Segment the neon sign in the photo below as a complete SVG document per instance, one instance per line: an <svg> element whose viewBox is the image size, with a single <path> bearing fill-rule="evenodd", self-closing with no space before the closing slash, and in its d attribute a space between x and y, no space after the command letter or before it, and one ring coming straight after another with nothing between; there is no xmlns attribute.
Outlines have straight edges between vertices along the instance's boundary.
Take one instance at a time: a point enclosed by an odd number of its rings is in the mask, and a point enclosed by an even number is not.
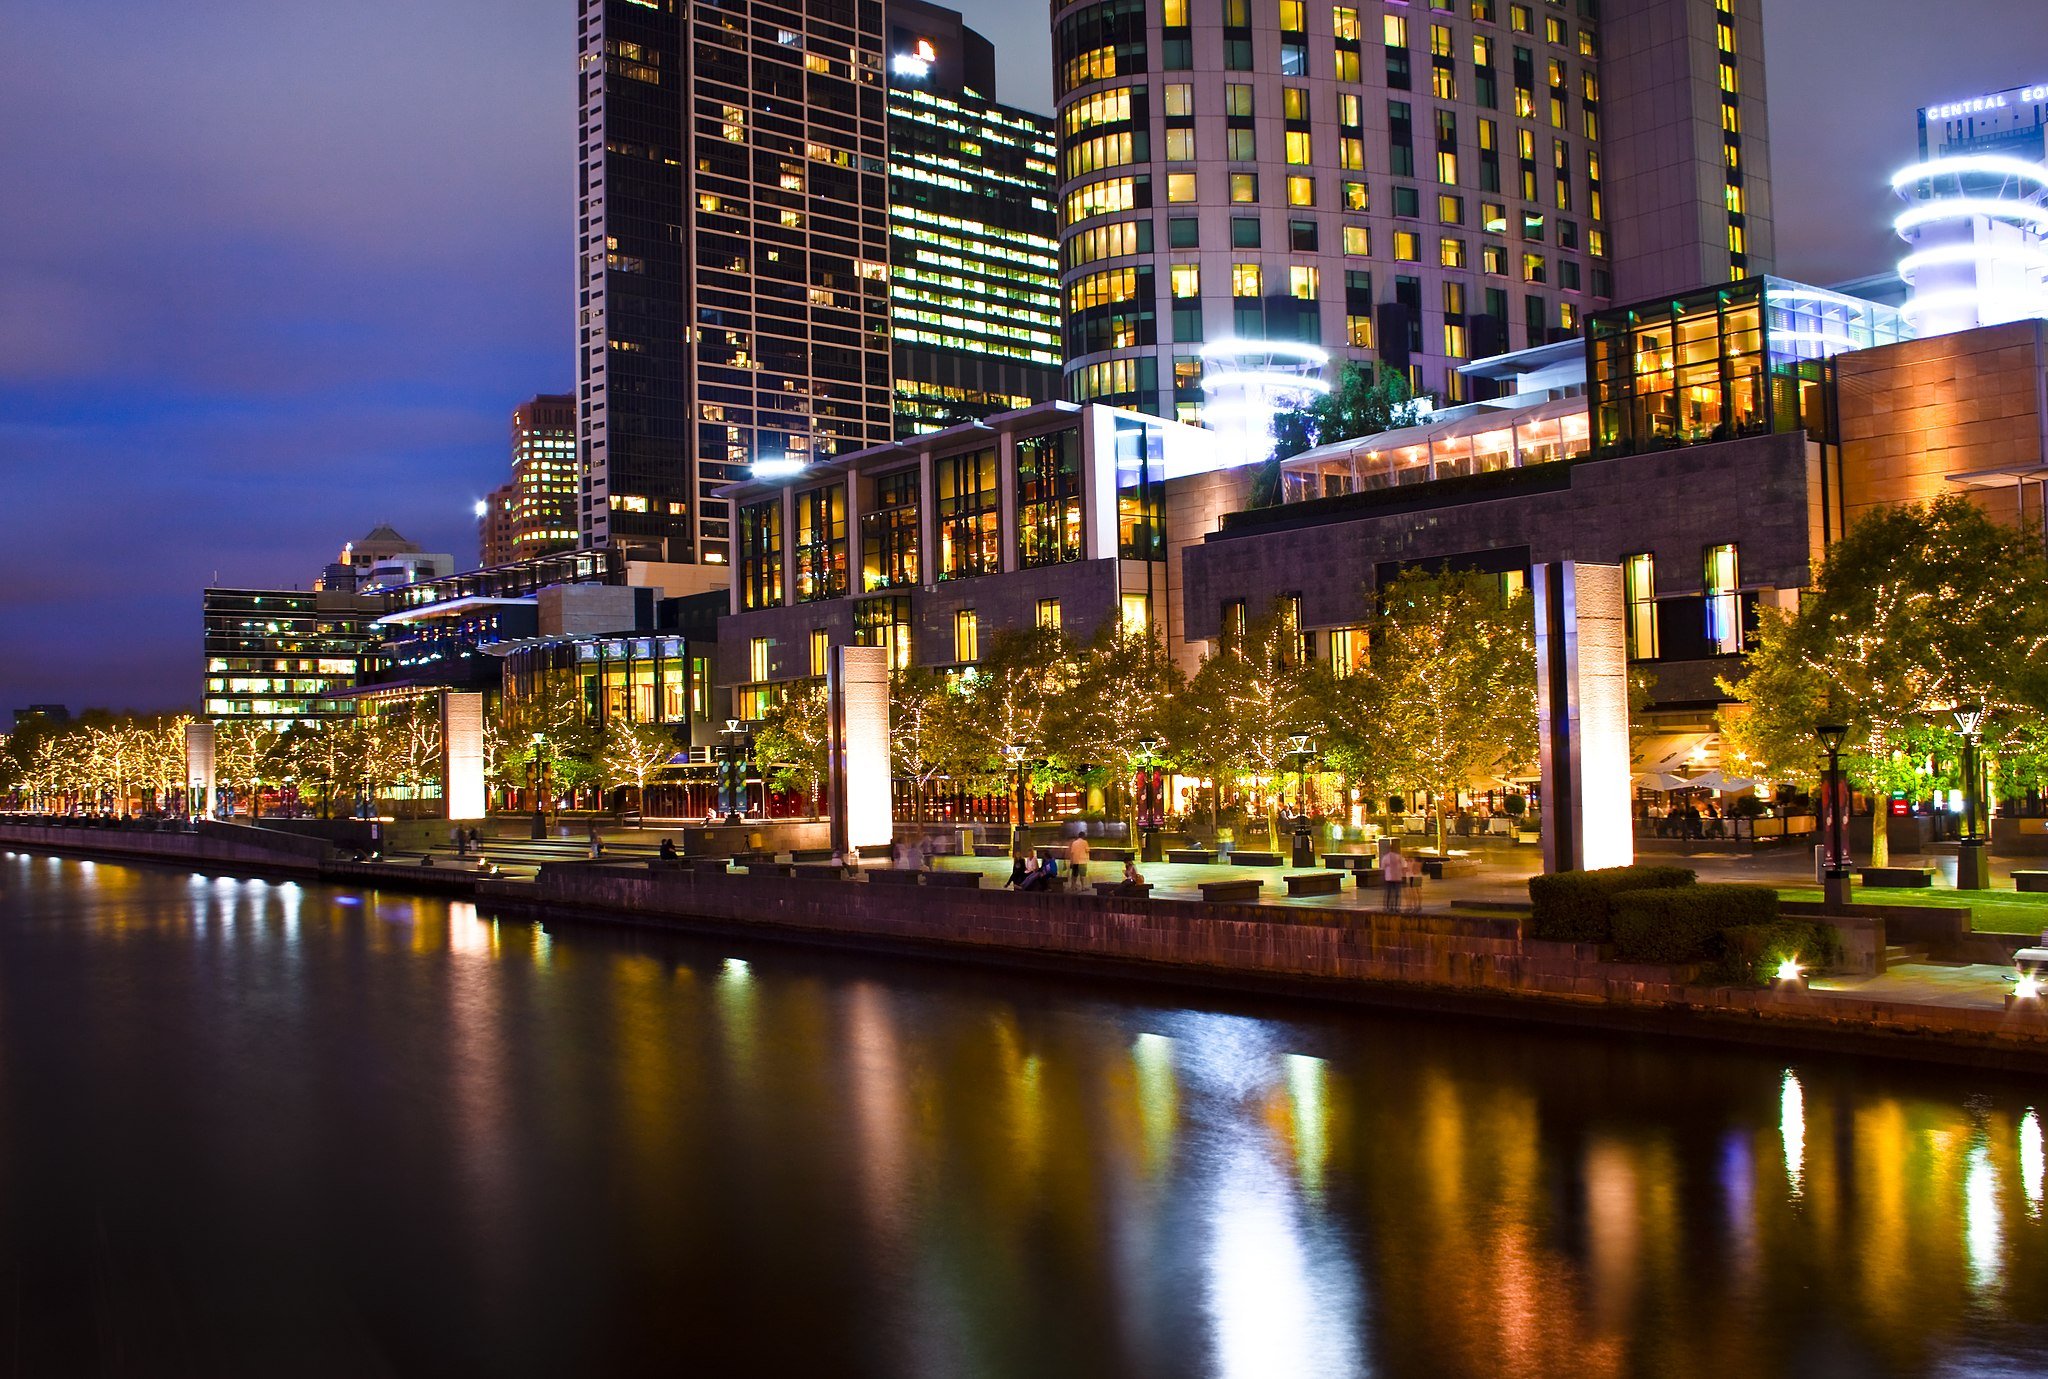
<svg viewBox="0 0 2048 1379"><path fill-rule="evenodd" d="M1933 121L1948 120L2006 109L2015 104L2024 105L2048 102L2048 84L2039 84L1990 94L1967 100L1948 103L1927 107L1926 117Z"/></svg>

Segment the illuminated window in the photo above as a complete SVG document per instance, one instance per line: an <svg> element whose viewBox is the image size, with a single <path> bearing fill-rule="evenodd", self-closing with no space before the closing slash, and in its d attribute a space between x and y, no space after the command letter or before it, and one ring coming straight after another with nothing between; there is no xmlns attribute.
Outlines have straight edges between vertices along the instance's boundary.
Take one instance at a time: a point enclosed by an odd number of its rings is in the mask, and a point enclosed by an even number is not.
<svg viewBox="0 0 2048 1379"><path fill-rule="evenodd" d="M1392 48L1405 48L1407 44L1407 22L1404 16L1389 14L1383 17L1383 32L1384 46Z"/></svg>
<svg viewBox="0 0 2048 1379"><path fill-rule="evenodd" d="M1169 203L1190 203L1196 201L1196 174L1192 172L1170 173L1166 177L1167 189L1167 199Z"/></svg>
<svg viewBox="0 0 2048 1379"><path fill-rule="evenodd" d="M1063 622L1061 602L1057 599L1042 599L1037 601L1035 619L1036 627L1056 632L1061 630Z"/></svg>
<svg viewBox="0 0 2048 1379"><path fill-rule="evenodd" d="M810 632L809 650L810 674L815 677L822 677L826 675L829 650L829 637L826 629L818 628Z"/></svg>
<svg viewBox="0 0 2048 1379"><path fill-rule="evenodd" d="M1165 114L1170 117L1192 117L1194 113L1194 105L1192 95L1192 84L1184 82L1166 83L1162 88Z"/></svg>
<svg viewBox="0 0 2048 1379"><path fill-rule="evenodd" d="M1362 37L1357 8L1336 5L1332 11L1334 37L1340 41L1356 42Z"/></svg>
<svg viewBox="0 0 2048 1379"><path fill-rule="evenodd" d="M1288 130L1285 134L1285 158L1287 163L1298 166L1307 165L1311 162L1311 137L1309 132L1301 130Z"/></svg>
<svg viewBox="0 0 2048 1379"><path fill-rule="evenodd" d="M1466 247L1464 239L1447 236L1440 239L1440 266L1448 268L1466 268Z"/></svg>
<svg viewBox="0 0 2048 1379"><path fill-rule="evenodd" d="M750 640L750 678L757 683L769 680L770 672L772 639L767 638L755 638Z"/></svg>
<svg viewBox="0 0 2048 1379"><path fill-rule="evenodd" d="M1369 226L1355 225L1345 225L1342 230L1344 254L1352 256L1369 256L1371 252L1371 232Z"/></svg>
<svg viewBox="0 0 2048 1379"><path fill-rule="evenodd" d="M1229 198L1232 203L1250 204L1258 202L1258 191L1257 174L1249 172L1234 172L1229 175Z"/></svg>
<svg viewBox="0 0 2048 1379"><path fill-rule="evenodd" d="M1540 284L1547 282L1547 265L1543 254L1525 253L1522 257L1522 278L1525 283Z"/></svg>
<svg viewBox="0 0 2048 1379"><path fill-rule="evenodd" d="M1399 261L1408 262L1418 262L1420 258L1420 236L1412 231L1401 230L1394 233L1394 258Z"/></svg>
<svg viewBox="0 0 2048 1379"><path fill-rule="evenodd" d="M1286 178L1287 202L1290 206L1306 207L1315 205L1315 184L1313 176L1301 175L1293 175Z"/></svg>
<svg viewBox="0 0 2048 1379"><path fill-rule="evenodd" d="M1361 212L1370 211L1368 184L1362 181L1344 181L1341 185L1343 208L1348 211Z"/></svg>
<svg viewBox="0 0 2048 1379"><path fill-rule="evenodd" d="M1261 267L1255 263L1239 263L1232 266L1232 291L1235 298L1255 298L1261 295Z"/></svg>
<svg viewBox="0 0 2048 1379"><path fill-rule="evenodd" d="M1165 131L1166 137L1165 149L1167 162L1184 162L1193 161L1196 155L1195 132L1194 128L1169 128Z"/></svg>
<svg viewBox="0 0 2048 1379"><path fill-rule="evenodd" d="M1247 118L1253 115L1254 108L1253 86L1242 83L1226 83L1226 114L1233 117Z"/></svg>
<svg viewBox="0 0 2048 1379"><path fill-rule="evenodd" d="M963 663L973 662L979 660L978 616L973 609L963 609L956 612L954 622L954 660Z"/></svg>
<svg viewBox="0 0 2048 1379"><path fill-rule="evenodd" d="M1461 359L1467 356L1466 328L1463 324L1446 322L1444 326L1444 353L1447 358Z"/></svg>
<svg viewBox="0 0 2048 1379"><path fill-rule="evenodd" d="M1319 297L1320 270L1314 266L1294 265L1289 267L1289 282L1290 294L1298 300L1313 301Z"/></svg>
<svg viewBox="0 0 2048 1379"><path fill-rule="evenodd" d="M1743 650L1737 548L1733 543L1708 547L1705 557L1705 637L1718 654L1734 654Z"/></svg>

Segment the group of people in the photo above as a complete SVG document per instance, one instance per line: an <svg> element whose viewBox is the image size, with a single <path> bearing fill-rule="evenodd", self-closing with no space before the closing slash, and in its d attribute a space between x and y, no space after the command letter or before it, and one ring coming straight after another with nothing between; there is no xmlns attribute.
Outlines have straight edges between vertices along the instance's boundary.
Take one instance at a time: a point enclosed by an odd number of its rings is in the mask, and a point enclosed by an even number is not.
<svg viewBox="0 0 2048 1379"><path fill-rule="evenodd" d="M1013 853L1013 870L1005 886L1020 891L1036 891L1057 889L1065 885L1079 886L1085 883L1090 862L1090 848L1085 836L1075 835L1066 846L1066 873L1063 881L1059 857L1051 851L1034 852L1020 842ZM1112 894L1145 895L1148 885L1132 859L1123 861L1122 876Z"/></svg>
<svg viewBox="0 0 2048 1379"><path fill-rule="evenodd" d="M1727 822L1714 801L1708 798L1703 809L1698 804L1688 801L1666 806L1653 803L1646 808L1646 821L1654 836L1690 839L1718 839L1727 837Z"/></svg>

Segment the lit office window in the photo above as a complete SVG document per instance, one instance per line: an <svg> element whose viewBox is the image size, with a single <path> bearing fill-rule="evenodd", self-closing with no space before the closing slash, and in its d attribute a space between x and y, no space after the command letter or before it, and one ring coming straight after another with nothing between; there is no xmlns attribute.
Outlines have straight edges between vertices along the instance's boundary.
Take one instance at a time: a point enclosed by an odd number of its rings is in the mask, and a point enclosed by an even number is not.
<svg viewBox="0 0 2048 1379"><path fill-rule="evenodd" d="M1732 543L1710 547L1706 551L1704 576L1705 600L1705 631L1708 642L1718 654L1736 654L1743 649L1740 601L1738 589L1739 572L1736 546Z"/></svg>
<svg viewBox="0 0 2048 1379"><path fill-rule="evenodd" d="M954 660L965 663L977 661L979 657L978 616L973 609L964 609L956 612L954 623L955 653Z"/></svg>
<svg viewBox="0 0 2048 1379"><path fill-rule="evenodd" d="M1649 553L1625 556L1623 566L1627 620L1627 646L1629 658L1633 660L1653 660L1658 658L1658 635L1656 615L1654 559Z"/></svg>

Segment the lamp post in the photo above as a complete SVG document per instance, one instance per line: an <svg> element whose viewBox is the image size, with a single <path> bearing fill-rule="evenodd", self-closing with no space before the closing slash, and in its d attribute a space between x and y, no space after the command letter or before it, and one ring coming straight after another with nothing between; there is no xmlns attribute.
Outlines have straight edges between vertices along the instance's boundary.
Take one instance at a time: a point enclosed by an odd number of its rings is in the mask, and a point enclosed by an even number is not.
<svg viewBox="0 0 2048 1379"><path fill-rule="evenodd" d="M1826 863L1824 871L1824 902L1828 909L1836 910L1846 906L1850 898L1850 870L1847 844L1846 791L1840 768L1840 752L1848 730L1845 724L1816 725L1815 733L1828 757L1826 793Z"/></svg>
<svg viewBox="0 0 2048 1379"><path fill-rule="evenodd" d="M1160 821L1156 750L1159 745L1159 738L1148 736L1139 740L1142 783L1140 807L1141 860L1147 864L1164 860L1159 841Z"/></svg>
<svg viewBox="0 0 2048 1379"><path fill-rule="evenodd" d="M1004 758L1013 768L1015 776L1011 847L1013 854L1024 841L1024 767L1030 744L1023 742L1013 742L1004 746L1002 750Z"/></svg>
<svg viewBox="0 0 2048 1379"><path fill-rule="evenodd" d="M1311 835L1305 788L1306 763L1314 751L1314 743L1307 734L1293 734L1290 739L1290 745L1296 761L1297 775L1297 816L1293 839L1291 864L1295 867L1314 867L1314 841Z"/></svg>
<svg viewBox="0 0 2048 1379"><path fill-rule="evenodd" d="M728 718L721 733L723 739L721 771L721 804L727 825L741 825L744 821L744 766L747 750L747 735L740 720Z"/></svg>
<svg viewBox="0 0 2048 1379"><path fill-rule="evenodd" d="M533 798L534 809L529 836L535 841L545 838L547 831L544 797L545 793L545 758L546 742L544 733L536 732L532 735L533 750L529 770L529 783Z"/></svg>
<svg viewBox="0 0 2048 1379"><path fill-rule="evenodd" d="M1958 845L1958 864L1956 886L1958 890L1980 890L1988 888L1989 882L1984 832L1984 802L1980 791L1978 745L1985 714L1980 703L1958 704L1952 712L1963 741L1961 762L1964 781L1964 806Z"/></svg>

